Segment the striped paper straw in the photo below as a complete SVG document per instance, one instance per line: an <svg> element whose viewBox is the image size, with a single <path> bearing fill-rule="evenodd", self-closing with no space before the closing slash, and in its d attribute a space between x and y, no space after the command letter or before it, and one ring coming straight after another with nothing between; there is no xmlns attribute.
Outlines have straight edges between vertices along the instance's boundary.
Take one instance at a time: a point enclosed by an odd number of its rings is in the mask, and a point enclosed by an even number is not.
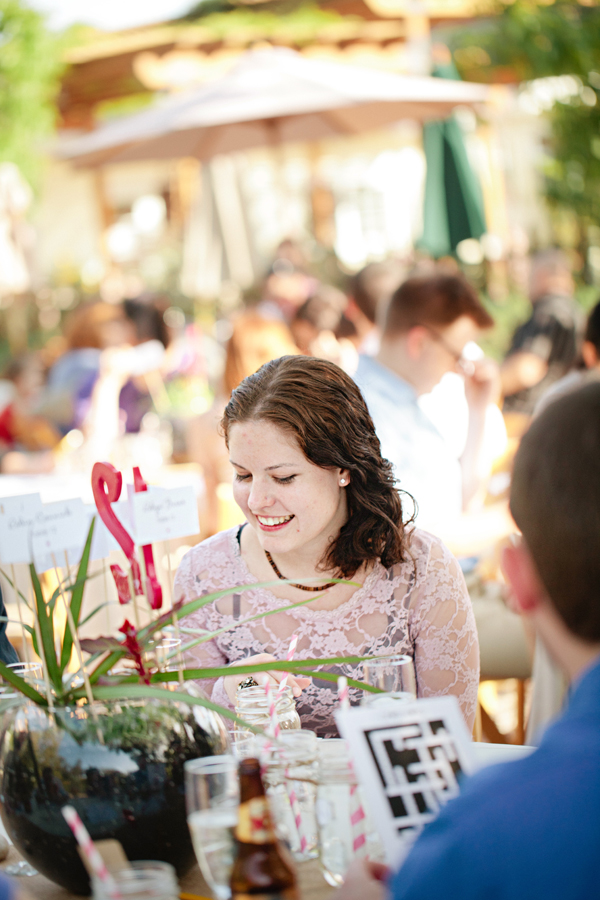
<svg viewBox="0 0 600 900"><path fill-rule="evenodd" d="M350 709L349 692L346 676L339 676L337 680L338 694L339 703L341 709Z"/></svg>
<svg viewBox="0 0 600 900"><path fill-rule="evenodd" d="M352 828L353 844L353 850L356 855L363 856L365 851L360 852L366 845L365 822L366 816L358 794L358 784L352 784L350 790L350 819Z"/></svg>
<svg viewBox="0 0 600 900"><path fill-rule="evenodd" d="M352 784L350 788L350 819L352 828L353 848L354 853L358 855L364 855L359 851L366 846L366 837L364 824L366 816L358 794L358 784ZM346 676L340 676L337 682L339 703L341 709L349 709L350 707L348 683ZM351 761L349 767L353 770Z"/></svg>
<svg viewBox="0 0 600 900"><path fill-rule="evenodd" d="M300 842L300 850L302 854L305 854L307 849L307 840L304 832L299 803L294 789L292 785L290 785L287 791L295 824L298 834ZM288 776L288 772L286 770L286 777Z"/></svg>
<svg viewBox="0 0 600 900"><path fill-rule="evenodd" d="M296 649L298 641L298 636L293 634L291 641L286 657L287 662L293 659ZM289 676L288 672L281 681L276 695L275 702L277 703L284 691L287 684L287 680Z"/></svg>
<svg viewBox="0 0 600 900"><path fill-rule="evenodd" d="M264 688L267 701L267 705L270 718L270 729L274 738L278 740L280 733L280 728L277 714L276 707L271 688L270 679L267 677L264 683Z"/></svg>
<svg viewBox="0 0 600 900"><path fill-rule="evenodd" d="M63 815L88 861L93 872L104 884L111 899L115 900L122 900L118 887L105 865L104 861L94 844L88 832L75 809L71 806L67 805L61 809Z"/></svg>

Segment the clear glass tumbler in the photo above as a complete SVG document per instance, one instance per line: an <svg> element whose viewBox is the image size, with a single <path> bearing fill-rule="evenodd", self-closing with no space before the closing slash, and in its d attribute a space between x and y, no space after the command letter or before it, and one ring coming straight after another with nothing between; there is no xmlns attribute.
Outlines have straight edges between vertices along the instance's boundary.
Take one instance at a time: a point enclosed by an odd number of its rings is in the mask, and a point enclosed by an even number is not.
<svg viewBox="0 0 600 900"><path fill-rule="evenodd" d="M264 735L252 735L240 738L233 744L233 751L238 759L259 758L263 771L263 780L270 805L278 838L287 844L296 860L301 861L318 857L318 832L316 820L316 792L318 776L318 740L314 732L305 730L282 731L277 741Z"/></svg>
<svg viewBox="0 0 600 900"><path fill-rule="evenodd" d="M335 887L342 884L349 865L355 857L368 857L372 860L383 861L384 857L383 850L370 815L364 793L358 784L352 765L346 741L342 739L328 739L318 743L319 779L317 790L316 811L319 835L319 854L322 871L328 884Z"/></svg>
<svg viewBox="0 0 600 900"><path fill-rule="evenodd" d="M111 873L122 900L179 900L179 889L174 868L166 862L152 861L133 861L127 868ZM106 884L94 875L92 881L92 900L112 900L113 895Z"/></svg>
<svg viewBox="0 0 600 900"><path fill-rule="evenodd" d="M393 693L397 695L403 695L402 699L416 699L416 680L413 659L407 655L396 655L394 656L383 657L363 662L363 681L387 693ZM370 692L364 691L364 698L374 696Z"/></svg>
<svg viewBox="0 0 600 900"><path fill-rule="evenodd" d="M318 857L318 831L316 817L316 798L318 775L318 741L315 733L307 730L282 732L278 741L268 751L264 780L279 835L287 844L297 862Z"/></svg>
<svg viewBox="0 0 600 900"><path fill-rule="evenodd" d="M189 761L184 764L187 819L199 867L216 900L229 900L231 893L229 884L234 855L234 830L237 824L239 799L238 761L233 755L223 755Z"/></svg>

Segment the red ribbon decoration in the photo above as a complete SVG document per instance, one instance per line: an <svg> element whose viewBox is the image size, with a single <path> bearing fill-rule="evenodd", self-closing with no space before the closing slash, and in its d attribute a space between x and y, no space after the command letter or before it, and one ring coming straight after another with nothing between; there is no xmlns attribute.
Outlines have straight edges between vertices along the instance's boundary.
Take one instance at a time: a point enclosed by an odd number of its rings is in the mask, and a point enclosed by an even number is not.
<svg viewBox="0 0 600 900"><path fill-rule="evenodd" d="M149 604L153 610L157 610L161 608L163 599L162 589L157 577L153 556L152 544L142 545L145 564L146 574L146 591ZM148 491L147 484L141 474L139 467L134 467L133 470L135 493Z"/></svg>
<svg viewBox="0 0 600 900"><path fill-rule="evenodd" d="M117 590L119 602L122 606L132 601L128 575L119 564L111 564L110 569L114 579Z"/></svg>
<svg viewBox="0 0 600 900"><path fill-rule="evenodd" d="M95 503L100 517L125 554L130 564L136 594L143 594L139 564L135 556L135 545L133 539L118 519L111 505L119 499L122 486L122 475L116 468L109 463L96 462L93 467L91 481ZM115 568L121 578L128 578L120 566L110 566L116 581ZM126 603L125 595L119 590L119 599L121 603Z"/></svg>

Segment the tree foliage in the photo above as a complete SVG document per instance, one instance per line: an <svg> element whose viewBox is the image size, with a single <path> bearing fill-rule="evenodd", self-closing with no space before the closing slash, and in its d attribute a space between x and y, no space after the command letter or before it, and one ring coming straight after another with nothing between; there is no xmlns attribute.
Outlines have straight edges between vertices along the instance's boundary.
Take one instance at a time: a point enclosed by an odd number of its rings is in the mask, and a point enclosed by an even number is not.
<svg viewBox="0 0 600 900"><path fill-rule="evenodd" d="M56 116L56 100L62 68L61 58L62 40L46 30L43 17L19 0L0 0L0 161L15 162L31 183L37 182L44 139L52 132Z"/></svg>
<svg viewBox="0 0 600 900"><path fill-rule="evenodd" d="M497 18L489 20L479 31L463 36L455 50L456 61L464 77L490 81L523 81L552 76L573 76L573 89L569 96L555 102L549 114L551 125L551 149L554 159L546 174L546 196L553 205L572 210L582 219L600 224L600 6L596 0L542 0L515 0L510 3L499 3Z"/></svg>

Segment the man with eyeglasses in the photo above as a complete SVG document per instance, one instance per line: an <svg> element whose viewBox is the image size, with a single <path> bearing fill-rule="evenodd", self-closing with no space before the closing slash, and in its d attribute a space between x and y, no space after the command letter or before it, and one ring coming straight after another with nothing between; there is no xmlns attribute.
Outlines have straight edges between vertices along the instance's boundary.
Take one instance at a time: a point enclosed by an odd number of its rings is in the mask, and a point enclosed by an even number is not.
<svg viewBox="0 0 600 900"><path fill-rule="evenodd" d="M431 276L410 278L402 284L392 297L386 314L380 350L374 359L362 355L354 378L366 399L382 448L382 455L393 463L400 488L412 495L417 505L419 526L447 538L480 485L481 458L487 407L494 401L498 384L496 368L487 361L471 361L464 358L464 347L494 323L471 285L461 276L438 274ZM419 397L429 393L449 371L463 375L468 409L468 424L466 440L460 457L419 404Z"/></svg>

